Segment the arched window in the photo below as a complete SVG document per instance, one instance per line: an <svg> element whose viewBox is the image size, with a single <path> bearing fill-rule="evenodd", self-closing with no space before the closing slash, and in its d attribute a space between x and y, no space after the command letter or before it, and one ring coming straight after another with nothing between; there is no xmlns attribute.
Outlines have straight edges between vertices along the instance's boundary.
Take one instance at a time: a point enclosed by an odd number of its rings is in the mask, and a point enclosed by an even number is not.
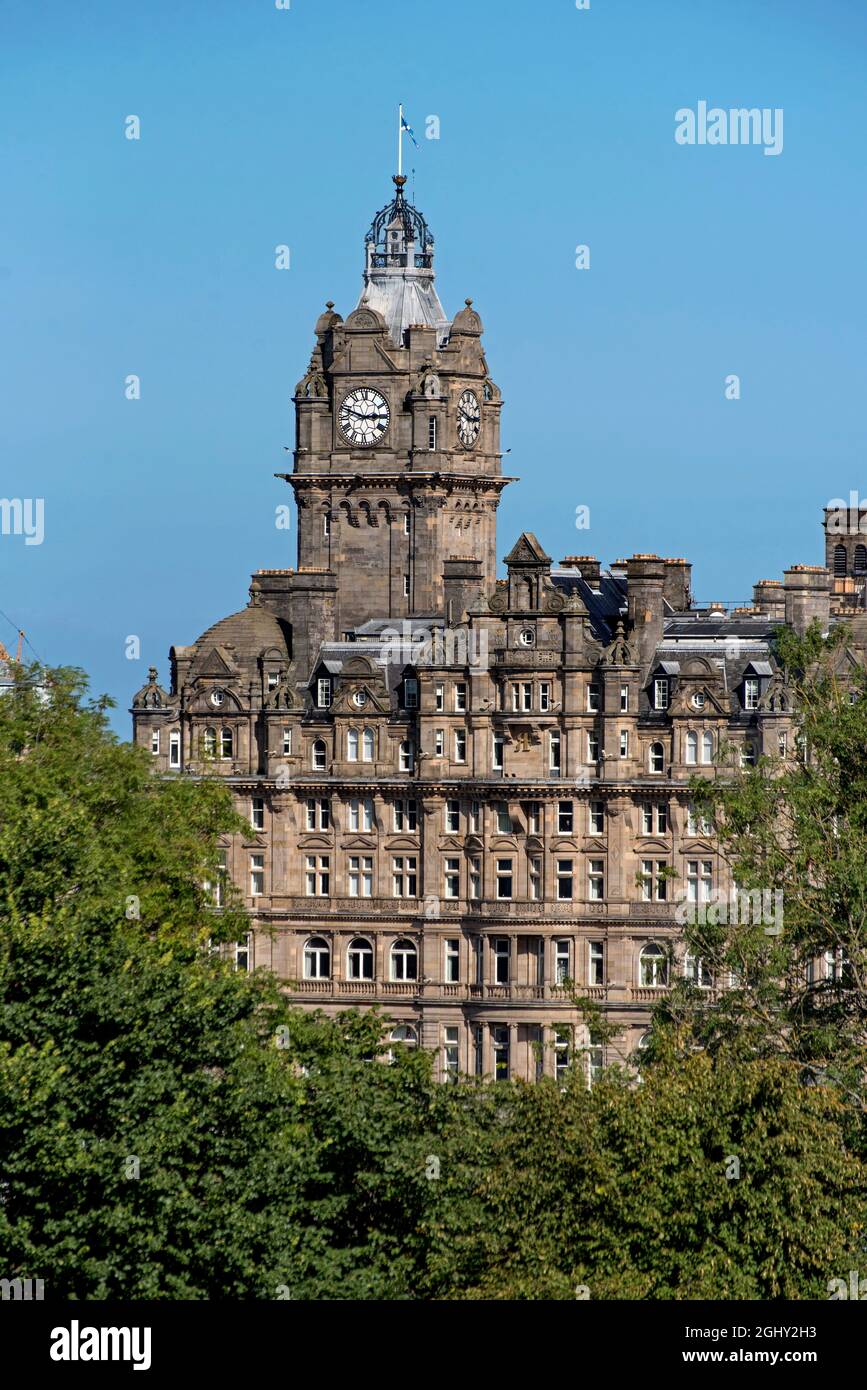
<svg viewBox="0 0 867 1390"><path fill-rule="evenodd" d="M355 938L350 943L347 954L348 976L349 980L372 980L374 975L374 956L371 944L365 938Z"/></svg>
<svg viewBox="0 0 867 1390"><path fill-rule="evenodd" d="M668 961L666 953L662 946L652 943L645 946L640 953L640 986L645 987L657 988L666 986L668 982Z"/></svg>
<svg viewBox="0 0 867 1390"><path fill-rule="evenodd" d="M204 731L202 744L204 757L208 757L215 758L217 754L217 743L216 730L212 727L207 727Z"/></svg>
<svg viewBox="0 0 867 1390"><path fill-rule="evenodd" d="M312 764L313 770L322 771L326 770L326 746L324 740L316 739L312 746Z"/></svg>
<svg viewBox="0 0 867 1390"><path fill-rule="evenodd" d="M398 1025L390 1032L390 1041L404 1044L412 1049L418 1045L418 1038L415 1028L409 1025Z"/></svg>
<svg viewBox="0 0 867 1390"><path fill-rule="evenodd" d="M347 735L347 759L350 761L357 761L359 749L359 737L358 730L353 728L348 730Z"/></svg>
<svg viewBox="0 0 867 1390"><path fill-rule="evenodd" d="M638 1038L637 1049L640 1052L646 1050L649 1046L651 1038L651 1031L647 1031Z"/></svg>
<svg viewBox="0 0 867 1390"><path fill-rule="evenodd" d="M304 978L313 980L318 979L327 979L330 975L330 951L327 941L320 937L315 937L308 940L304 949Z"/></svg>
<svg viewBox="0 0 867 1390"><path fill-rule="evenodd" d="M710 731L705 731L702 736L701 753L701 760L703 764L712 764L714 755L714 740L713 735Z"/></svg>
<svg viewBox="0 0 867 1390"><path fill-rule="evenodd" d="M833 572L835 577L845 577L847 570L847 561L846 546L839 544L834 548L833 565Z"/></svg>
<svg viewBox="0 0 867 1390"><path fill-rule="evenodd" d="M693 731L686 733L685 750L685 762L689 765L693 765L697 763L698 759L697 755L698 745L698 735Z"/></svg>
<svg viewBox="0 0 867 1390"><path fill-rule="evenodd" d="M863 544L859 544L855 547L854 558L854 575L861 576L867 575L867 547Z"/></svg>
<svg viewBox="0 0 867 1390"><path fill-rule="evenodd" d="M414 943L407 939L401 939L394 943L391 953L391 980L396 981L413 981L417 979L417 952Z"/></svg>
<svg viewBox="0 0 867 1390"><path fill-rule="evenodd" d="M374 735L372 729L364 728L362 736L362 760L365 762L372 762L374 758Z"/></svg>
<svg viewBox="0 0 867 1390"><path fill-rule="evenodd" d="M233 756L233 733L230 728L222 727L220 735L220 755L222 759L231 759Z"/></svg>
<svg viewBox="0 0 867 1390"><path fill-rule="evenodd" d="M650 745L649 754L649 769L651 773L662 773L664 770L664 748L662 743L655 742Z"/></svg>

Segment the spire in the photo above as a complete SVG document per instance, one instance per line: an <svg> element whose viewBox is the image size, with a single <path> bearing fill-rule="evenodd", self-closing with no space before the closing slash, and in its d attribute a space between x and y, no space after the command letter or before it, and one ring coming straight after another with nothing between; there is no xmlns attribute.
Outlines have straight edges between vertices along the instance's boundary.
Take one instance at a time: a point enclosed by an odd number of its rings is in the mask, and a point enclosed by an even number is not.
<svg viewBox="0 0 867 1390"><path fill-rule="evenodd" d="M403 345L406 328L411 324L427 324L437 329L438 345L445 341L450 327L434 286L433 254L434 240L425 218L405 197L406 175L393 175L395 193L391 201L376 214L365 239L366 256L363 288L357 307L373 308L384 316L393 341L398 347Z"/></svg>

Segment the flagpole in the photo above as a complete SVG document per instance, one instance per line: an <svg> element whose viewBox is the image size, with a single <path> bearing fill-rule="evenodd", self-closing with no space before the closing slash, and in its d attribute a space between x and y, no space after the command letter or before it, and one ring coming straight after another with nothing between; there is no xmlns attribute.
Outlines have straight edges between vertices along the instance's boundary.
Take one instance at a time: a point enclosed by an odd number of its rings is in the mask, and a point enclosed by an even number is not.
<svg viewBox="0 0 867 1390"><path fill-rule="evenodd" d="M402 176L402 139L403 117L402 102L399 106L398 139L398 175Z"/></svg>

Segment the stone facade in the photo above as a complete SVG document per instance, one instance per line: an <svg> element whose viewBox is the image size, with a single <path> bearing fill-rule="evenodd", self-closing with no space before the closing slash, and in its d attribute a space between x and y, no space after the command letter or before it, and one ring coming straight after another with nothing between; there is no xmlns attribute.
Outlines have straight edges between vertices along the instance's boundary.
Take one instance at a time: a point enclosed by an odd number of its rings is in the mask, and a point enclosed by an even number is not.
<svg viewBox="0 0 867 1390"><path fill-rule="evenodd" d="M639 1047L654 999L683 968L711 992L726 985L683 957L674 907L684 892L695 901L728 886L712 835L689 806L689 777L711 775L728 745L744 763L791 752L791 707L770 646L774 626L851 618L864 646L864 558L856 543L829 537L825 566L793 566L780 581L759 581L751 608L693 607L688 561L643 553L603 568L594 556L572 556L555 565L533 534L522 534L506 558L506 579L496 579L496 508L504 485L499 447L500 392L489 373L471 301L449 322L435 296L432 235L396 178L395 193L367 234L363 295L345 321L329 303L316 326L312 359L295 393L296 446L290 483L298 505L298 567L253 574L247 608L211 626L192 646L172 648L170 690L158 684L156 669L133 701L134 736L162 775L221 774L232 788L250 831L225 843L225 869L246 895L254 930L237 952L238 964L275 969L295 1002L331 1012L377 1004L392 1021L395 1046L417 1043L436 1050L440 1070L532 1078L563 1066L581 1048L590 1071ZM619 1034L606 1048L596 1046L572 1003L568 982L600 1005Z"/></svg>

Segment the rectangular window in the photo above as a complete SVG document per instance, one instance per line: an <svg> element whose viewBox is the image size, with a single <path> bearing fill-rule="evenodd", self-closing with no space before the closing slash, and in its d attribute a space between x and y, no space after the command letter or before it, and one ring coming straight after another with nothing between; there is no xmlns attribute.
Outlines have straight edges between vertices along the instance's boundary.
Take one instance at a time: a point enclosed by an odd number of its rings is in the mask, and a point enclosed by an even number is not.
<svg viewBox="0 0 867 1390"><path fill-rule="evenodd" d="M599 684L594 682L588 685L587 690L587 712L596 713L600 711L601 700L600 695L600 688Z"/></svg>
<svg viewBox="0 0 867 1390"><path fill-rule="evenodd" d="M326 512L323 516L323 536L327 538L331 533L331 518Z"/></svg>
<svg viewBox="0 0 867 1390"><path fill-rule="evenodd" d="M404 575L403 584L403 593L405 598L409 598L410 594L410 576L408 573Z"/></svg>
<svg viewBox="0 0 867 1390"><path fill-rule="evenodd" d="M620 687L620 712L628 712L629 708L629 686L623 683Z"/></svg>
<svg viewBox="0 0 867 1390"><path fill-rule="evenodd" d="M754 710L758 709L759 703L760 683L758 678L746 678L744 682L744 708L748 710Z"/></svg>
<svg viewBox="0 0 867 1390"><path fill-rule="evenodd" d="M495 805L495 812L497 833L503 835L507 835L512 833L512 822L510 810L508 803L498 801Z"/></svg>
<svg viewBox="0 0 867 1390"><path fill-rule="evenodd" d="M169 764L170 768L180 768L181 764L181 739L179 731L174 731L170 733L169 757Z"/></svg>
<svg viewBox="0 0 867 1390"><path fill-rule="evenodd" d="M600 986L604 984L604 942L590 941L588 945L589 985Z"/></svg>
<svg viewBox="0 0 867 1390"><path fill-rule="evenodd" d="M264 891L264 855L260 854L255 854L250 856L250 890L251 896L256 897L263 895Z"/></svg>
<svg viewBox="0 0 867 1390"><path fill-rule="evenodd" d="M561 763L561 749L560 736L559 732L551 732L549 735L549 769L553 772L560 773Z"/></svg>
<svg viewBox="0 0 867 1390"><path fill-rule="evenodd" d="M780 757L785 758L788 754L788 735L786 731L781 731L778 735L778 753Z"/></svg>
<svg viewBox="0 0 867 1390"><path fill-rule="evenodd" d="M504 736L501 734L494 734L492 742L492 765L494 770L503 770L504 764Z"/></svg>
<svg viewBox="0 0 867 1390"><path fill-rule="evenodd" d="M495 1081L505 1083L510 1079L509 1028L505 1025L494 1025L491 1029Z"/></svg>
<svg viewBox="0 0 867 1390"><path fill-rule="evenodd" d="M527 817L528 833L535 835L540 834L541 818L541 804L538 802L529 802L527 808Z"/></svg>
<svg viewBox="0 0 867 1390"><path fill-rule="evenodd" d="M557 1025L554 1029L554 1044L555 1078L559 1080L563 1080L568 1070L571 1059L571 1043L572 1031L570 1025Z"/></svg>
<svg viewBox="0 0 867 1390"><path fill-rule="evenodd" d="M417 856L402 856L393 856L393 896L397 898L417 898Z"/></svg>
<svg viewBox="0 0 867 1390"><path fill-rule="evenodd" d="M529 859L528 870L529 868L529 896L532 901L540 901L542 897L542 861L541 857L534 856Z"/></svg>
<svg viewBox="0 0 867 1390"><path fill-rule="evenodd" d="M435 731L435 755L439 757L444 756L445 740L445 732L442 728Z"/></svg>
<svg viewBox="0 0 867 1390"><path fill-rule="evenodd" d="M539 707L542 712L549 712L551 705L551 686L549 682L541 682L539 688Z"/></svg>
<svg viewBox="0 0 867 1390"><path fill-rule="evenodd" d="M508 984L510 979L510 942L508 938L493 938L492 946L494 961L494 979L496 984Z"/></svg>
<svg viewBox="0 0 867 1390"><path fill-rule="evenodd" d="M444 865L444 875L445 897L449 899L457 899L460 895L460 859L456 857L446 857Z"/></svg>
<svg viewBox="0 0 867 1390"><path fill-rule="evenodd" d="M480 857L474 857L469 860L469 895L472 900L477 900L481 899L482 893L482 861Z"/></svg>
<svg viewBox="0 0 867 1390"><path fill-rule="evenodd" d="M711 898L713 878L713 866L712 861L687 861L687 901L691 903L708 903Z"/></svg>
<svg viewBox="0 0 867 1390"><path fill-rule="evenodd" d="M662 834L667 832L668 824L667 807L663 804L651 802L644 802L641 808L642 834L649 835L655 832Z"/></svg>
<svg viewBox="0 0 867 1390"><path fill-rule="evenodd" d="M428 422L428 447L429 451L435 451L437 447L437 418L431 415Z"/></svg>
<svg viewBox="0 0 867 1390"><path fill-rule="evenodd" d="M265 823L265 806L264 799L260 797L254 797L251 801L251 825L254 830L263 830Z"/></svg>
<svg viewBox="0 0 867 1390"><path fill-rule="evenodd" d="M444 710L444 683L438 682L435 687L435 707L436 711L440 712Z"/></svg>
<svg viewBox="0 0 867 1390"><path fill-rule="evenodd" d="M562 801L558 803L558 833L563 834L571 834L573 831L573 803L570 801Z"/></svg>
<svg viewBox="0 0 867 1390"><path fill-rule="evenodd" d="M224 907L226 883L228 875L228 851L220 848L217 855L217 873L216 880L212 887L214 907Z"/></svg>
<svg viewBox="0 0 867 1390"><path fill-rule="evenodd" d="M445 828L448 833L459 833L460 829L460 804L458 800L449 799L446 803L445 808Z"/></svg>
<svg viewBox="0 0 867 1390"><path fill-rule="evenodd" d="M416 709L418 705L418 680L415 678L406 678L404 681L404 709Z"/></svg>
<svg viewBox="0 0 867 1390"><path fill-rule="evenodd" d="M459 1030L457 1026L444 1026L443 1031L443 1063L444 1071L451 1076L459 1071Z"/></svg>
<svg viewBox="0 0 867 1390"><path fill-rule="evenodd" d="M622 760L629 757L629 734L628 730L621 730L619 737L619 755Z"/></svg>
<svg viewBox="0 0 867 1390"><path fill-rule="evenodd" d="M456 712L465 712L467 709L467 686L465 682L456 682L454 688L454 707Z"/></svg>
<svg viewBox="0 0 867 1390"><path fill-rule="evenodd" d="M557 888L557 900L571 900L573 896L573 859L557 859L556 864Z"/></svg>
<svg viewBox="0 0 867 1390"><path fill-rule="evenodd" d="M306 803L306 830L311 831L319 829L325 831L330 828L330 802L326 799L319 799L309 798Z"/></svg>
<svg viewBox="0 0 867 1390"><path fill-rule="evenodd" d="M282 735L282 753L284 756L292 754L292 732L291 728L284 728Z"/></svg>
<svg viewBox="0 0 867 1390"><path fill-rule="evenodd" d="M306 855L305 860L305 879L307 896L328 896L330 892L330 857L326 855Z"/></svg>
<svg viewBox="0 0 867 1390"><path fill-rule="evenodd" d="M466 763L466 732L463 730L456 730L454 734L454 759L456 763Z"/></svg>
<svg viewBox="0 0 867 1390"><path fill-rule="evenodd" d="M405 512L403 518L403 531L406 536L410 536L410 516L409 512Z"/></svg>
<svg viewBox="0 0 867 1390"><path fill-rule="evenodd" d="M521 682L518 691L518 696L519 702L517 708L522 712L529 712L533 709L532 698L532 682Z"/></svg>
<svg viewBox="0 0 867 1390"><path fill-rule="evenodd" d="M693 803L689 803L687 815L687 828L686 832L688 836L708 835L712 833L712 827L711 818L705 814L698 811Z"/></svg>
<svg viewBox="0 0 867 1390"><path fill-rule="evenodd" d="M234 967L237 971L248 972L251 968L251 945L252 933L247 933L242 941L234 943Z"/></svg>
<svg viewBox="0 0 867 1390"><path fill-rule="evenodd" d="M160 752L160 729L154 729L151 733L151 753L157 756Z"/></svg>
<svg viewBox="0 0 867 1390"><path fill-rule="evenodd" d="M503 900L510 900L513 896L513 881L512 858L497 858L496 863L497 898Z"/></svg>
<svg viewBox="0 0 867 1390"><path fill-rule="evenodd" d="M399 751L399 770L402 772L412 773L414 765L414 745L409 741L405 741L400 744Z"/></svg>
<svg viewBox="0 0 867 1390"><path fill-rule="evenodd" d="M459 966L460 944L458 939L447 939L445 943L445 981L453 983L458 982L460 977Z"/></svg>
<svg viewBox="0 0 867 1390"><path fill-rule="evenodd" d="M276 673L269 673L267 677L267 688L270 693L277 689L279 681L279 675Z"/></svg>
<svg viewBox="0 0 867 1390"><path fill-rule="evenodd" d="M588 808L589 817L588 824L588 829L590 834L604 834L605 824L604 803L600 801L590 801Z"/></svg>
<svg viewBox="0 0 867 1390"><path fill-rule="evenodd" d="M330 707L331 701L332 684L330 677L320 677L317 682L317 705L320 709Z"/></svg>
<svg viewBox="0 0 867 1390"><path fill-rule="evenodd" d="M588 732L587 737L587 761L590 763L596 763L599 759L599 738L597 733L593 732Z"/></svg>
<svg viewBox="0 0 867 1390"><path fill-rule="evenodd" d="M474 1073L477 1076L482 1076L484 1071L484 1047L483 1040L484 1036L483 1025L473 1025Z"/></svg>
<svg viewBox="0 0 867 1390"><path fill-rule="evenodd" d="M349 892L350 897L370 898L372 894L373 878L373 856L349 856L348 876Z"/></svg>
<svg viewBox="0 0 867 1390"><path fill-rule="evenodd" d="M604 860L593 859L589 861L588 878L589 900L594 901L600 901L604 899Z"/></svg>
<svg viewBox="0 0 867 1390"><path fill-rule="evenodd" d="M417 828L417 802L413 800L404 801L403 799L397 799L393 805L393 823L395 831L402 831L415 832Z"/></svg>
<svg viewBox="0 0 867 1390"><path fill-rule="evenodd" d="M665 901L667 897L667 878L663 875L667 865L665 861L642 860L642 900L647 902L656 901Z"/></svg>
<svg viewBox="0 0 867 1390"><path fill-rule="evenodd" d="M658 678L654 680L654 708L658 710L666 710L669 706L669 681L665 678Z"/></svg>
<svg viewBox="0 0 867 1390"><path fill-rule="evenodd" d="M471 833L477 834L480 832L481 818L481 809L479 801L471 801L469 809L469 828Z"/></svg>
<svg viewBox="0 0 867 1390"><path fill-rule="evenodd" d="M561 939L555 942L555 982L562 985L565 981L571 977L570 962L570 944L568 940Z"/></svg>

